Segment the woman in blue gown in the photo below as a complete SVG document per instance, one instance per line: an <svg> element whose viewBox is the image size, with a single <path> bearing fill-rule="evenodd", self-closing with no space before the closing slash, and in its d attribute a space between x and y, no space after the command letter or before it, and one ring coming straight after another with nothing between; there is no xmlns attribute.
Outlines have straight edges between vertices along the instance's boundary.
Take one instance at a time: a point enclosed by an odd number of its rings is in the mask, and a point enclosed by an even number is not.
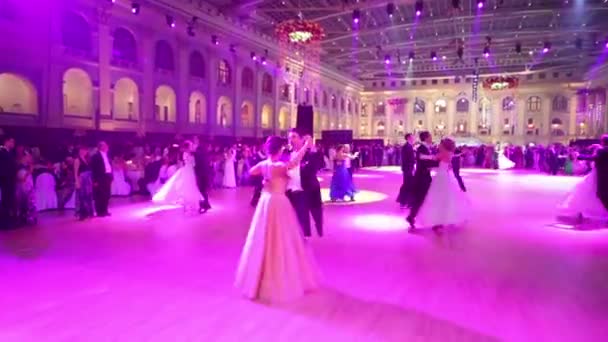
<svg viewBox="0 0 608 342"><path fill-rule="evenodd" d="M345 159L351 157L345 153L344 146L339 146L336 151L336 156L334 160L334 171L331 182L330 189L330 197L331 201L344 200L345 197L349 197L351 201L354 201L355 190L352 178L346 166Z"/></svg>

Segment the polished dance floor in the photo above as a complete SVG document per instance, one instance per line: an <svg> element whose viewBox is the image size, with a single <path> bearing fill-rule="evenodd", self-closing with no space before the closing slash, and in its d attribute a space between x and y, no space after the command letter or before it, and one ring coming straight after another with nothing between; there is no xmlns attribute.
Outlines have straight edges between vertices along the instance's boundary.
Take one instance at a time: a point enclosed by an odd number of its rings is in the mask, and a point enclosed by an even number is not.
<svg viewBox="0 0 608 342"><path fill-rule="evenodd" d="M554 208L578 178L485 170L462 170L476 212L467 227L439 235L426 231L415 234L406 233L405 214L394 201L402 178L396 166L362 171L354 179L361 192L356 203L330 204L325 207L327 237L310 241L324 275L324 289L292 303L280 306L268 306L241 299L232 287L235 269L253 211L248 205L251 188L213 192L214 209L205 215L193 215L175 207L154 205L133 199L113 199L113 217L78 223L71 214L45 213L38 227L0 233L0 341L412 341L606 341L608 322L608 229L574 229L569 225L556 222ZM331 175L321 175L326 188Z"/></svg>

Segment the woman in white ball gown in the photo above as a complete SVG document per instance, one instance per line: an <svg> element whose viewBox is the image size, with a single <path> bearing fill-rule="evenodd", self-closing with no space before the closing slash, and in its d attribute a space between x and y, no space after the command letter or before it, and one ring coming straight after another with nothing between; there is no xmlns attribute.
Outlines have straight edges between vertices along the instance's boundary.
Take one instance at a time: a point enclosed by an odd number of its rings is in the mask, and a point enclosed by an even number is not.
<svg viewBox="0 0 608 342"><path fill-rule="evenodd" d="M235 162L236 154L236 150L233 148L229 148L225 154L224 169L223 183L222 183L224 187L229 188L236 188Z"/></svg>
<svg viewBox="0 0 608 342"><path fill-rule="evenodd" d="M470 201L466 193L461 190L457 180L453 174L451 169L452 161L456 145L452 139L445 138L440 142L437 155L427 157L438 160L438 166L434 175L429 189L417 217L424 227L438 228L446 226L455 226L463 224L468 220L471 210L471 206Z"/></svg>
<svg viewBox="0 0 608 342"><path fill-rule="evenodd" d="M591 172L580 180L573 188L562 203L558 204L558 216L563 217L575 217L581 222L585 219L593 221L605 222L608 218L608 212L605 208L600 200L597 196L597 170L593 165ZM596 145L592 147L594 152L602 146Z"/></svg>
<svg viewBox="0 0 608 342"><path fill-rule="evenodd" d="M497 153L497 158L498 168L501 170L511 169L511 168L515 167L515 163L508 158L505 154L505 150L502 146L498 146Z"/></svg>
<svg viewBox="0 0 608 342"><path fill-rule="evenodd" d="M271 303L283 302L295 299L318 287L318 272L311 254L305 244L295 210L285 193L288 181L287 171L298 165L310 145L310 139L307 139L305 144L294 159L286 163L281 161L283 142L281 138L274 136L268 138L266 145L269 157L252 168L249 174L264 176L264 189L256 208L239 262L235 284L237 288L246 298Z"/></svg>
<svg viewBox="0 0 608 342"><path fill-rule="evenodd" d="M186 209L190 208L193 209L197 208L202 197L198 189L194 167L193 144L189 141L185 141L183 145L183 167L180 168L167 180L153 197L153 202L162 203L181 204Z"/></svg>

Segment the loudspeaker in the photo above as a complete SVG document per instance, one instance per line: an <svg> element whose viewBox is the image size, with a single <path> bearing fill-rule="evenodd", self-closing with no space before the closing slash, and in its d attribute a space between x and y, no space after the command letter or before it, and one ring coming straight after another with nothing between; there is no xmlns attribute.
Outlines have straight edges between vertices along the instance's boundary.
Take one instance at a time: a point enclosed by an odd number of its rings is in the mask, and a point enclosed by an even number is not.
<svg viewBox="0 0 608 342"><path fill-rule="evenodd" d="M298 105L297 112L297 119L296 128L303 134L307 134L312 136L314 131L314 120L313 107L309 105Z"/></svg>

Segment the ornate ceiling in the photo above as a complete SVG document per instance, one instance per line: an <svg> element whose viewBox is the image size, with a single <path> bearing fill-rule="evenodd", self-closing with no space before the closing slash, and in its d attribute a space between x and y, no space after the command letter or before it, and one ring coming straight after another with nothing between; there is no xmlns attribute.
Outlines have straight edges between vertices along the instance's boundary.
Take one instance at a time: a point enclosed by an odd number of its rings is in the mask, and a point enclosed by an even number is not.
<svg viewBox="0 0 608 342"><path fill-rule="evenodd" d="M585 69L594 64L603 62L608 50L605 46L608 35L608 0L484 0L482 9L478 8L478 0L461 1L449 0L405 0L397 1L375 0L207 0L208 4L213 6L225 15L232 16L269 34L273 34L275 26L284 20L295 19L300 15L307 20L318 22L325 30L325 37L316 49L321 61L344 73L361 80L397 78L471 75L477 68L481 74L517 73L545 69ZM359 12L359 24L353 24L353 15ZM416 18L416 11L421 5L416 3L423 3L421 15ZM430 58L435 53L436 60Z"/></svg>

